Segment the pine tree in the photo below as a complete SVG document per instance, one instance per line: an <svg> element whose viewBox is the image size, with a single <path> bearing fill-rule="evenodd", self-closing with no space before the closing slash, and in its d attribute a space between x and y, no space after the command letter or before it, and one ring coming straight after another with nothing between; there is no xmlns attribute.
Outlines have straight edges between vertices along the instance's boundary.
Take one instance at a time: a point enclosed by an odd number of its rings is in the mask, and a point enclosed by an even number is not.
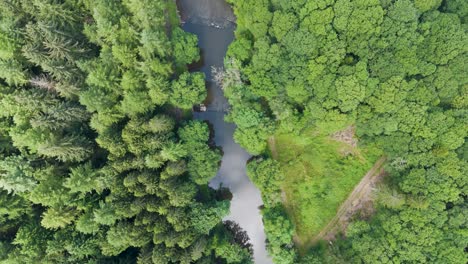
<svg viewBox="0 0 468 264"><path fill-rule="evenodd" d="M32 117L30 121L33 128L47 129L52 131L57 130L61 130L68 127L72 127L72 125L81 123L89 119L89 114L81 107L72 103L65 102L61 102L52 106L45 111L43 111Z"/></svg>
<svg viewBox="0 0 468 264"><path fill-rule="evenodd" d="M0 188L7 191L9 193L18 193L18 194L32 191L35 186L36 186L37 182L33 177L34 171L30 164L27 160L20 156L10 156L0 161Z"/></svg>
<svg viewBox="0 0 468 264"><path fill-rule="evenodd" d="M31 204L25 199L18 195L9 193L3 190L0 190L0 236L4 237L12 233L11 229L16 227L20 224L28 220L28 218L32 215L32 211Z"/></svg>
<svg viewBox="0 0 468 264"><path fill-rule="evenodd" d="M175 123L173 119L167 116L163 115L157 115L148 121L146 125L147 125L148 130L154 133L161 133L168 132L172 130L173 130Z"/></svg>
<svg viewBox="0 0 468 264"><path fill-rule="evenodd" d="M74 135L58 138L53 138L40 145L38 148L38 154L42 155L46 157L51 157L64 162L72 161L73 162L82 161L89 157L92 153L92 149L88 140L82 136Z"/></svg>
<svg viewBox="0 0 468 264"><path fill-rule="evenodd" d="M76 216L78 212L75 208L71 208L62 206L58 207L48 208L42 215L41 225L48 229L52 229L63 228L65 227L74 221Z"/></svg>

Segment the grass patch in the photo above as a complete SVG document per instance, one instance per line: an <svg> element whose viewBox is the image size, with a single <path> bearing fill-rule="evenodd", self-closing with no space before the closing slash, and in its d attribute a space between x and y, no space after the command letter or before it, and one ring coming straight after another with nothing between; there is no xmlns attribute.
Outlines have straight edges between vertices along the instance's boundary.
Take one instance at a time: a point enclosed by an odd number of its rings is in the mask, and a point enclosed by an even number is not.
<svg viewBox="0 0 468 264"><path fill-rule="evenodd" d="M168 22L171 27L178 27L180 24L180 19L178 13L177 4L176 6L176 1L167 1L166 4L166 11L168 14Z"/></svg>
<svg viewBox="0 0 468 264"><path fill-rule="evenodd" d="M296 231L296 241L300 250L308 248L311 239L320 232L335 215L339 207L346 199L355 186L372 166L382 153L376 148L356 148L341 142L336 141L324 136L316 135L310 131L299 136L287 135L277 135L275 140L276 148L276 158L280 163L286 178L283 184L286 200L285 205L295 225Z"/></svg>

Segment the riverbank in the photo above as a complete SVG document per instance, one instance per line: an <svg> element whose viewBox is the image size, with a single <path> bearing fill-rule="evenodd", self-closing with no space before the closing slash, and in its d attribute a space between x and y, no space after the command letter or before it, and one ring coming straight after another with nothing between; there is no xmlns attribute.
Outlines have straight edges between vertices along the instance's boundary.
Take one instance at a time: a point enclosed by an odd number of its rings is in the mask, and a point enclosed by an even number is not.
<svg viewBox="0 0 468 264"><path fill-rule="evenodd" d="M227 187L232 194L230 213L224 220L230 220L236 222L247 234L253 247L253 256L256 264L268 264L273 263L266 252L265 236L263 228L262 216L259 208L263 205L260 192L253 184L247 176L246 171L246 163L252 157L232 139L236 127L234 124L225 122L224 117L229 108L228 102L222 90L212 77L212 67L218 68L223 67L225 54L229 45L234 40L235 20L231 7L223 1L217 0L205 0L199 1L181 0L177 1L181 18L184 22L183 29L198 36L198 44L201 50L201 59L199 63L191 65L191 71L202 71L205 75L209 99L205 101L206 107L206 112L194 112L194 119L208 121L213 128L215 145L222 148L223 152L221 167L216 176L210 182L210 186L214 188Z"/></svg>

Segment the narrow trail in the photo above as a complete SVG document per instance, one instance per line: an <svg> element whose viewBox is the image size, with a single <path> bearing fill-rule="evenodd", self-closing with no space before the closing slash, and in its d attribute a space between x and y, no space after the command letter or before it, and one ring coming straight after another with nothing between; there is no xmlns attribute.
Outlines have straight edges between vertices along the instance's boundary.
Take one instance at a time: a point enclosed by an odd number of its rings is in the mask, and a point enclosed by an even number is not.
<svg viewBox="0 0 468 264"><path fill-rule="evenodd" d="M274 136L272 136L268 138L268 145L271 152L271 154L273 158L273 159L277 160L278 158L278 154L276 146L276 141Z"/></svg>
<svg viewBox="0 0 468 264"><path fill-rule="evenodd" d="M321 240L332 240L339 231L344 231L350 219L356 212L362 208L362 204L371 200L371 195L375 185L381 180L384 175L383 166L386 160L386 157L381 157L367 173L340 207L337 212L336 216L323 228L321 232L314 237L309 243L314 244Z"/></svg>

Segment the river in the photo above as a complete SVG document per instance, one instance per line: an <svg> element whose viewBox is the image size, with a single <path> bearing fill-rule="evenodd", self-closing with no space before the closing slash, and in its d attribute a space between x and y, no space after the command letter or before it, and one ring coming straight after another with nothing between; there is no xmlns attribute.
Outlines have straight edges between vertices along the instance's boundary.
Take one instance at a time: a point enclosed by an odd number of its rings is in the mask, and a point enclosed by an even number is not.
<svg viewBox="0 0 468 264"><path fill-rule="evenodd" d="M197 35L202 56L201 62L193 70L204 72L206 76L207 86L209 96L206 102L207 112L194 112L194 118L208 121L213 127L215 144L223 149L223 157L220 170L210 183L210 187L217 188L221 185L230 189L233 196L231 201L230 214L223 220L232 220L239 224L241 228L247 232L254 250L254 260L256 264L268 264L272 262L266 251L264 233L261 213L259 207L263 204L260 192L250 180L246 174L246 163L252 157L232 139L236 125L224 122L224 116L229 107L227 100L224 96L222 89L212 80L211 67L222 67L227 48L234 38L235 18L230 6L223 0L178 0L178 6L183 22L183 30Z"/></svg>

